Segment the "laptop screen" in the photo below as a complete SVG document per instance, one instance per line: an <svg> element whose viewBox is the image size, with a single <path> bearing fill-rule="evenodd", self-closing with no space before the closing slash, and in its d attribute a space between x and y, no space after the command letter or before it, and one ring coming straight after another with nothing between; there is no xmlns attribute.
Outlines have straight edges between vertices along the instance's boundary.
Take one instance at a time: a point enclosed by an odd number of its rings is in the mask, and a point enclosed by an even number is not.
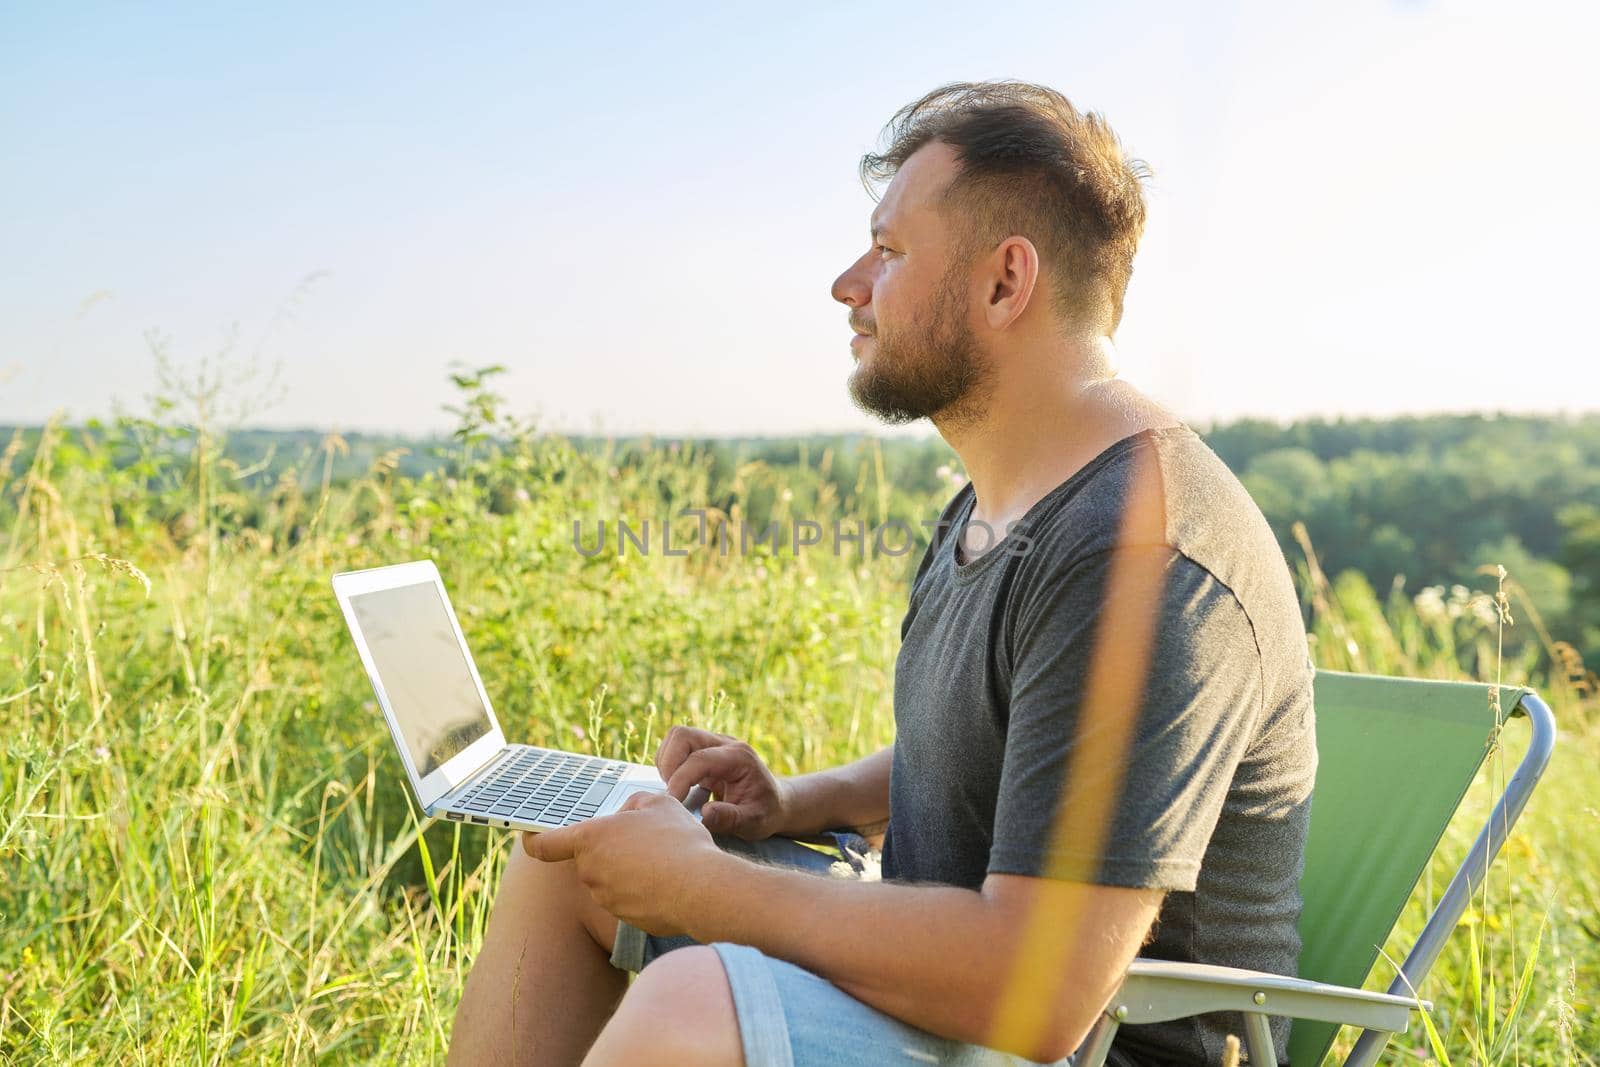
<svg viewBox="0 0 1600 1067"><path fill-rule="evenodd" d="M437 586L432 581L354 595L349 600L418 776L425 777L491 730L491 722Z"/></svg>

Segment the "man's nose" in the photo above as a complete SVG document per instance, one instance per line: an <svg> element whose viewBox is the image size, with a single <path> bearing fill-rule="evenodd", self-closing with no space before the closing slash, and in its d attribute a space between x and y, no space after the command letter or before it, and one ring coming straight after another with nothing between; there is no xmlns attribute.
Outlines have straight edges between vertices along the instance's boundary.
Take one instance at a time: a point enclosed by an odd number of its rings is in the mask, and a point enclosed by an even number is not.
<svg viewBox="0 0 1600 1067"><path fill-rule="evenodd" d="M834 299L853 308L861 307L870 301L871 293L870 281L862 267L862 261L858 259L837 278L831 287L831 294Z"/></svg>

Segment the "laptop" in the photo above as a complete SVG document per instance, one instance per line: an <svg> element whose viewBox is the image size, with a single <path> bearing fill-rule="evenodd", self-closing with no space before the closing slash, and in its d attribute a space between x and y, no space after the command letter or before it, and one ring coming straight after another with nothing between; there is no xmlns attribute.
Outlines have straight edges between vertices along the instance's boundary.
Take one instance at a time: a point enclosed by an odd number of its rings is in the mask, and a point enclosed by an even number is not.
<svg viewBox="0 0 1600 1067"><path fill-rule="evenodd" d="M634 791L664 792L666 787L655 767L506 742L434 562L426 560L333 575L333 588L423 812L458 822L532 831L552 829L614 812ZM705 796L698 788L689 800L696 809Z"/></svg>

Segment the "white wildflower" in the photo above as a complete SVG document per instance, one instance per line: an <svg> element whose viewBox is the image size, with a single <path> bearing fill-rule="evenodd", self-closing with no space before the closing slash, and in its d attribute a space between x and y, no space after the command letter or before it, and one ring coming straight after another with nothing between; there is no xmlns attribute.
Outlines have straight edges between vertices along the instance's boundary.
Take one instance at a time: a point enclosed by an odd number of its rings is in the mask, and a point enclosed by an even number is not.
<svg viewBox="0 0 1600 1067"><path fill-rule="evenodd" d="M1421 590L1413 599L1413 604L1418 615L1425 623L1434 624L1448 618L1443 586L1430 586Z"/></svg>

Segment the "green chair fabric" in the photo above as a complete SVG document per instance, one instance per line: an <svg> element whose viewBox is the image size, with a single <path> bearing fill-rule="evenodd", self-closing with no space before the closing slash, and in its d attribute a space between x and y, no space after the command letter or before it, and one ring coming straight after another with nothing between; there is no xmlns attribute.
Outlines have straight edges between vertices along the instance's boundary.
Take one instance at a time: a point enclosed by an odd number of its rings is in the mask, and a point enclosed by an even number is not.
<svg viewBox="0 0 1600 1067"><path fill-rule="evenodd" d="M1444 831L1488 754L1496 723L1489 685L1379 677L1319 670L1314 683L1319 758L1301 888L1303 900L1301 978L1348 987L1360 988L1435 850ZM1314 1067L1326 1054L1338 1028L1335 1024L1300 1020L1292 1025L1289 1052L1294 1067ZM1508 718L1526 690L1501 686L1500 713Z"/></svg>

